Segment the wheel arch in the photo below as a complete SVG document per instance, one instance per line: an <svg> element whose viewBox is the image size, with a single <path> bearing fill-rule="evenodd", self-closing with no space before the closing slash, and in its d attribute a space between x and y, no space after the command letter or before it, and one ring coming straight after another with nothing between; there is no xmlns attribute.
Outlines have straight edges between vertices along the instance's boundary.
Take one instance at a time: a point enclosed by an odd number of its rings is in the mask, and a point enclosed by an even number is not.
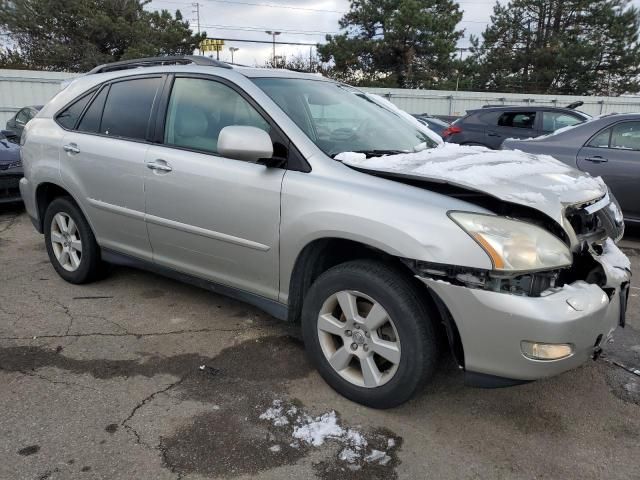
<svg viewBox="0 0 640 480"><path fill-rule="evenodd" d="M416 278L415 274L401 258L390 254L376 247L358 241L337 237L325 237L311 241L300 252L294 264L289 285L288 306L288 315L287 320L292 323L299 323L306 294L313 283L321 274L333 267L351 260L366 259L379 261L400 271L411 278L412 282L418 290L424 292L422 296L428 308L433 314L438 333L442 336L441 341L446 342L459 365L464 367L464 353L460 335L454 319L443 302L438 298L437 294Z"/></svg>
<svg viewBox="0 0 640 480"><path fill-rule="evenodd" d="M93 230L90 220L84 211L80 204L68 190L58 184L51 182L43 182L38 185L35 192L36 207L38 215L36 229L42 234L44 230L44 218L46 210L53 200L62 197L66 197L73 201L76 206L78 207Z"/></svg>

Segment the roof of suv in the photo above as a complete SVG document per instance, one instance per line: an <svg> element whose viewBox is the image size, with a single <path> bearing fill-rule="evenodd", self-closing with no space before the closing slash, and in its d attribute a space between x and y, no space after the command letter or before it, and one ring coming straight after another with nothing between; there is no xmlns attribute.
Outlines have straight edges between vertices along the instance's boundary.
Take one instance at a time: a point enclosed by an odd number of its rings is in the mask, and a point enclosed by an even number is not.
<svg viewBox="0 0 640 480"><path fill-rule="evenodd" d="M318 80L327 79L318 74L281 69L275 69L252 67L228 63L203 56L187 55L183 56L166 56L142 58L109 63L97 66L86 74L90 75L115 72L121 72L122 76L134 73L140 73L139 69L144 68L162 67L162 71L171 72L182 72L187 71L202 72L202 67L210 67L236 71L246 77L271 77L304 78Z"/></svg>
<svg viewBox="0 0 640 480"><path fill-rule="evenodd" d="M472 109L468 110L468 113L482 112L501 111L537 111L542 110L549 111L568 112L572 112L580 114L584 114L581 111L564 107L560 107L541 105L512 105L498 106L488 105L481 108Z"/></svg>

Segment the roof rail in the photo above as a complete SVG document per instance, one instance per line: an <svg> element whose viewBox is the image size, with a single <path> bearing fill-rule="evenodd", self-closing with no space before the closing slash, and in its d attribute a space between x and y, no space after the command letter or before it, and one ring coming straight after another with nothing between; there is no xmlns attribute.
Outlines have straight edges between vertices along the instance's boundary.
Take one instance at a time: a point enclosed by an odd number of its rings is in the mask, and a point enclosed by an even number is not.
<svg viewBox="0 0 640 480"><path fill-rule="evenodd" d="M231 69L232 67L227 63L204 56L190 55L184 55L182 56L165 56L151 57L127 60L109 63L97 66L88 72L88 74L93 74L151 66L183 64L193 64L201 66L210 66Z"/></svg>

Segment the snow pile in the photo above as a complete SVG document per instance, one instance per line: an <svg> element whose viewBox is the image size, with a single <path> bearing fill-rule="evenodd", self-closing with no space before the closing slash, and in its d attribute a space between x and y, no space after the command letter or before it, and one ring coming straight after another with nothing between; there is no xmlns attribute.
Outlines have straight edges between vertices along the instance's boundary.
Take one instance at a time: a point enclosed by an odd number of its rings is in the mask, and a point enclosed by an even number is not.
<svg viewBox="0 0 640 480"><path fill-rule="evenodd" d="M363 433L353 428L343 427L335 411L331 411L315 417L299 410L294 406L287 406L280 400L274 400L272 406L259 415L259 419L269 421L273 426L289 430L293 441L288 445L293 448L298 448L302 446L319 447L330 440L339 444L341 447L337 459L348 464L353 468L359 468L364 464L386 465L393 459L389 454L396 446L395 439L377 436L374 442L378 448L370 448L370 442ZM280 445L275 445L269 448L274 453L280 452Z"/></svg>
<svg viewBox="0 0 640 480"><path fill-rule="evenodd" d="M608 279L616 281L624 281L628 278L628 274L631 270L631 266L630 261L626 255L620 250L612 239L608 237L603 246L603 253L597 258L603 267Z"/></svg>
<svg viewBox="0 0 640 480"><path fill-rule="evenodd" d="M263 420L268 420L272 422L274 426L282 426L290 424L287 416L285 416L284 408L280 400L274 400L273 406L268 409L258 417Z"/></svg>
<svg viewBox="0 0 640 480"><path fill-rule="evenodd" d="M334 411L332 411L314 419L310 417L305 418L302 424L294 427L293 433L293 437L300 440L305 443L310 444L316 447L321 446L327 438L340 438L345 435L345 431L338 425L336 415Z"/></svg>
<svg viewBox="0 0 640 480"><path fill-rule="evenodd" d="M434 181L440 181L484 192L503 200L528 206L532 206L554 218L561 220L564 205L586 202L601 198L607 193L607 188L600 177L595 178L570 167L548 155L530 155L517 150L492 151L484 147L459 145L446 143L438 147L412 153L406 153L367 158L364 154L353 152L342 152L334 158L347 165L358 168L416 177L422 177Z"/></svg>

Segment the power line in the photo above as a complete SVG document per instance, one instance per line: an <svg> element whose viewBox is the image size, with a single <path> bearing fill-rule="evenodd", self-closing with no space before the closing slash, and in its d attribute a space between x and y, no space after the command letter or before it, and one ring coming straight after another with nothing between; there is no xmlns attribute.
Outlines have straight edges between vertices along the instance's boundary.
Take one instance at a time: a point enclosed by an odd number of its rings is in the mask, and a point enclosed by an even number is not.
<svg viewBox="0 0 640 480"><path fill-rule="evenodd" d="M228 25L206 24L201 24L202 27L207 28L214 28L224 30L233 30L255 32L263 32L270 29L273 30L273 27L255 26L244 26ZM292 35L309 35L316 36L326 34L338 34L341 32L333 31L316 31L294 30L280 29L279 27L276 31Z"/></svg>

